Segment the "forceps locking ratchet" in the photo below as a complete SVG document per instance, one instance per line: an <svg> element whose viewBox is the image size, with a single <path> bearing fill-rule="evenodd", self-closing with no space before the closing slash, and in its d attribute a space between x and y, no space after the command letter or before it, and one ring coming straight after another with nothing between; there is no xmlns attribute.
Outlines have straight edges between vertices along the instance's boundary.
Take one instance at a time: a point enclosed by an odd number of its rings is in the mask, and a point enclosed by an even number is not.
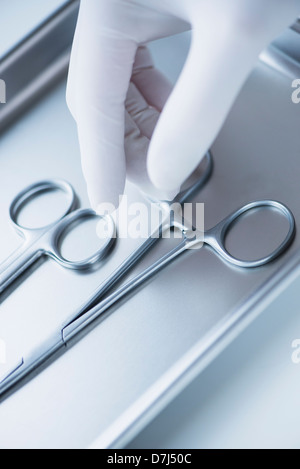
<svg viewBox="0 0 300 469"><path fill-rule="evenodd" d="M89 309L82 308L48 343L43 345L41 349L37 350L30 356L22 359L18 365L0 384L0 397L3 396L22 380L68 346L86 327L102 316L112 306L136 289L182 254L190 249L200 249L207 244L216 254L228 263L234 266L244 268L253 268L265 265L274 260L284 252L292 243L295 233L295 218L289 209L281 203L271 200L263 200L249 203L236 211L208 231L196 231L190 228L190 223L185 223L182 219L182 214L174 214L171 225L182 230L183 237L178 246L148 268L103 299L103 297L114 283L120 280L129 269L138 262L144 253L141 247L107 280L103 284L88 302ZM275 210L285 217L289 225L288 233L284 239L274 251L263 258L249 261L236 258L230 254L226 248L226 242L227 236L232 227L247 213L260 208L267 208ZM93 306L96 297L101 299L100 303ZM169 227L161 225L161 232Z"/></svg>
<svg viewBox="0 0 300 469"><path fill-rule="evenodd" d="M133 252L117 269L112 275L107 278L92 295L89 299L79 310L72 319L72 321L97 305L104 295L108 293L140 260L154 245L162 235L165 227L163 221L140 247ZM175 197L173 201L166 203L168 205L178 204L182 205L191 199L195 194L201 190L210 178L213 171L213 158L210 150L205 156L203 161L196 169L190 177L181 188L180 193ZM166 228L170 228L173 226L169 226Z"/></svg>
<svg viewBox="0 0 300 469"><path fill-rule="evenodd" d="M34 351L32 355L21 359L17 366L6 375L0 382L0 397L13 387L20 381L29 374L34 371L58 351L66 346L64 338L65 332L69 327L76 323L76 320L86 314L95 307L103 298L141 259L154 245L162 235L165 227L162 223L149 238L122 263L117 270L110 275L99 287L78 311L64 324L55 336L50 338L39 350ZM181 191L170 204L176 203L183 204L189 200L204 186L211 176L213 169L213 158L209 151L205 156L203 161L197 168L181 189Z"/></svg>
<svg viewBox="0 0 300 469"><path fill-rule="evenodd" d="M183 235L183 239L179 245L138 275L134 277L92 309L64 328L62 337L65 344L66 345L91 323L102 316L110 307L135 290L185 252L191 249L202 249L205 245L211 248L213 252L229 264L241 268L256 268L268 264L277 258L287 250L293 241L296 231L296 226L294 217L292 213L286 206L279 202L271 200L262 200L247 204L234 212L208 231L194 231L189 228L190 222L186 224L182 223L181 214L175 218L175 222L177 228L181 229ZM260 208L267 208L275 210L285 217L289 224L289 228L285 238L274 251L262 258L255 260L245 260L239 259L231 255L226 247L226 242L227 236L233 226L247 213Z"/></svg>
<svg viewBox="0 0 300 469"><path fill-rule="evenodd" d="M74 225L83 221L97 216L94 211L87 209L75 210L76 206L76 195L71 185L64 181L58 180L47 180L32 185L20 193L12 202L9 213L11 222L16 231L21 235L24 240L22 246L5 261L0 266L0 295L26 270L40 258L44 256L49 257L65 268L73 270L89 270L103 258L109 251L115 238L115 226L113 220L107 216L108 228L108 234L104 244L98 251L88 258L82 261L69 261L63 257L60 251L60 243L67 230L71 229ZM23 206L31 200L40 196L40 194L50 191L58 191L63 192L68 201L68 205L63 215L47 226L38 228L29 228L21 226L18 221L18 215Z"/></svg>

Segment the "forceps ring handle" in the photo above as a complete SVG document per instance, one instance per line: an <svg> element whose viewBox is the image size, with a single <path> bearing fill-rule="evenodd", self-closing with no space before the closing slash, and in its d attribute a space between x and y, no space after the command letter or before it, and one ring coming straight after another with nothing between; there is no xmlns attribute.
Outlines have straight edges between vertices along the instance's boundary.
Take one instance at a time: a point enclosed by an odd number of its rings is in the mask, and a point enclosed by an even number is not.
<svg viewBox="0 0 300 469"><path fill-rule="evenodd" d="M49 241L49 248L47 251L48 256L50 257L63 267L68 269L80 271L89 270L106 256L114 243L116 238L116 226L111 216L102 217L98 215L92 209L83 209L73 212L64 218L54 230ZM62 239L67 230L71 230L73 225L77 224L86 219L96 218L105 219L107 222L108 232L104 244L92 255L86 259L81 261L70 261L63 257L61 253L60 247Z"/></svg>
<svg viewBox="0 0 300 469"><path fill-rule="evenodd" d="M295 220L293 214L286 206L279 202L271 200L262 200L260 201L252 202L239 209L221 222L215 227L205 233L205 243L209 245L224 259L230 263L239 267L248 268L253 268L265 265L279 257L290 245L294 238L296 229ZM267 207L273 208L280 212L285 217L289 224L289 230L283 242L270 254L258 260L248 261L236 258L230 254L226 248L226 236L237 220L244 214L258 208L262 208Z"/></svg>
<svg viewBox="0 0 300 469"><path fill-rule="evenodd" d="M24 271L29 267L43 254L43 249L36 248L36 242L54 228L65 215L60 216L58 221L53 222L47 226L36 228L28 228L20 225L17 218L22 206L43 192L59 190L66 194L68 201L68 206L64 213L67 214L75 208L76 202L76 195L71 185L64 181L60 180L47 180L33 184L18 194L11 204L9 212L11 222L16 231L20 234L25 241L22 246L0 265L0 294Z"/></svg>
<svg viewBox="0 0 300 469"><path fill-rule="evenodd" d="M57 179L47 180L43 181L33 184L19 193L12 202L10 206L9 213L11 222L16 230L20 234L26 238L26 234L33 231L37 231L37 229L33 229L21 226L17 220L18 214L23 205L25 205L30 199L34 198L40 194L44 192L57 190L63 192L67 197L69 202L68 206L63 214L59 218L60 221L62 219L76 208L76 196L73 188L70 184L65 181ZM47 226L40 229L43 230L52 225L56 223L53 222Z"/></svg>

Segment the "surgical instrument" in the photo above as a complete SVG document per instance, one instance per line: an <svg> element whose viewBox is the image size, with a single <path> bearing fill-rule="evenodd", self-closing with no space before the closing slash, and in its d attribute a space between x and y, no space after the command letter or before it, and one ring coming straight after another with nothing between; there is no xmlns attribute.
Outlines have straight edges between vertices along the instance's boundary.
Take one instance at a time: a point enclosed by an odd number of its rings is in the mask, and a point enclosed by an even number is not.
<svg viewBox="0 0 300 469"><path fill-rule="evenodd" d="M64 258L60 251L60 243L65 233L75 225L87 219L95 218L99 218L94 211L87 209L78 210L74 211L76 204L76 196L71 185L64 181L58 180L47 180L32 185L20 193L12 202L9 213L11 222L17 233L23 237L24 241L23 245L5 261L0 266L0 295L25 271L41 257L49 257L65 268L79 271L91 269L108 253L115 239L115 226L111 217L107 217L108 229L107 239L97 252L85 260L79 261L70 261ZM47 226L38 228L27 228L19 224L18 217L20 210L31 200L40 196L40 194L50 191L61 191L66 197L68 202L68 206L63 215L55 221Z"/></svg>
<svg viewBox="0 0 300 469"><path fill-rule="evenodd" d="M174 226L182 230L183 238L179 245L143 272L135 277L106 298L101 303L68 324L45 346L26 359L22 359L18 366L0 383L0 396L3 395L29 374L37 369L57 353L64 349L90 324L101 317L108 309L127 295L132 292L186 251L192 249L200 249L205 245L209 246L217 255L231 265L243 268L253 268L260 267L269 263L286 251L294 239L295 231L295 220L293 215L287 207L277 201L269 200L262 200L247 204L230 215L214 227L204 233L190 229L190 224L184 224L181 217L174 216ZM288 222L289 226L288 232L285 238L274 251L262 258L255 260L247 260L239 259L231 255L226 248L226 242L227 236L231 229L246 213L263 208L272 209L284 216Z"/></svg>
<svg viewBox="0 0 300 469"><path fill-rule="evenodd" d="M105 280L82 307L64 324L62 326L55 337L50 339L49 343L43 344L41 353L37 352L32 358L22 359L16 368L9 373L8 380L3 378L3 385L0 384L0 397L3 393L3 389L7 388L8 383L11 388L10 384L17 382L50 357L57 351L57 344L59 350L63 342L63 332L65 328L72 324L79 318L98 304L109 291L114 286L129 272L154 245L162 235L167 226L162 223L140 247L129 256L109 278ZM191 176L182 187L180 192L170 204L171 206L175 203L182 205L201 189L209 179L213 170L213 158L209 151L205 156L203 162L199 165ZM169 220L171 225L175 226L175 220ZM107 248L111 245L108 238L107 244ZM16 199L19 200L20 196Z"/></svg>

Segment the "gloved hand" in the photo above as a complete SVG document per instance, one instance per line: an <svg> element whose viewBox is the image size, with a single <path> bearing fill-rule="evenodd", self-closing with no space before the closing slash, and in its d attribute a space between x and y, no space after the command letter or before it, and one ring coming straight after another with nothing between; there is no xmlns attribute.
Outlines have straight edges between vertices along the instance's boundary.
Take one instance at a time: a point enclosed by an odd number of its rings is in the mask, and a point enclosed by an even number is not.
<svg viewBox="0 0 300 469"><path fill-rule="evenodd" d="M71 59L67 95L68 105L77 123L84 175L87 183L90 200L95 210L100 203L110 202L117 207L126 182L126 175L145 191L150 190L151 183L171 196L196 167L215 139L237 95L256 62L259 54L269 42L295 19L300 11L300 0L82 0ZM152 40L175 34L189 28L193 30L192 46L183 72L174 90L163 76L154 67L149 53L144 44Z"/></svg>

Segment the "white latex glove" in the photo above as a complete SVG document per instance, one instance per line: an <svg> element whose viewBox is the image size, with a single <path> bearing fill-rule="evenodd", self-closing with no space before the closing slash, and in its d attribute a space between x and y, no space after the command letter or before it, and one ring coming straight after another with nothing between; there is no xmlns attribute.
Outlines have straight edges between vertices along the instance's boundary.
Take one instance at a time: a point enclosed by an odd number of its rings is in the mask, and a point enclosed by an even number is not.
<svg viewBox="0 0 300 469"><path fill-rule="evenodd" d="M126 175L145 191L150 190L149 174L151 181L157 188L173 193L196 167L215 139L237 95L256 62L259 54L269 42L295 19L300 11L300 0L82 0L71 60L67 97L69 107L77 123L82 157L82 165L92 206L96 209L99 203L109 202L117 206L125 185ZM183 31L191 27L193 31L192 47L183 72L174 90L163 76L154 67L146 47L140 47L147 42Z"/></svg>

